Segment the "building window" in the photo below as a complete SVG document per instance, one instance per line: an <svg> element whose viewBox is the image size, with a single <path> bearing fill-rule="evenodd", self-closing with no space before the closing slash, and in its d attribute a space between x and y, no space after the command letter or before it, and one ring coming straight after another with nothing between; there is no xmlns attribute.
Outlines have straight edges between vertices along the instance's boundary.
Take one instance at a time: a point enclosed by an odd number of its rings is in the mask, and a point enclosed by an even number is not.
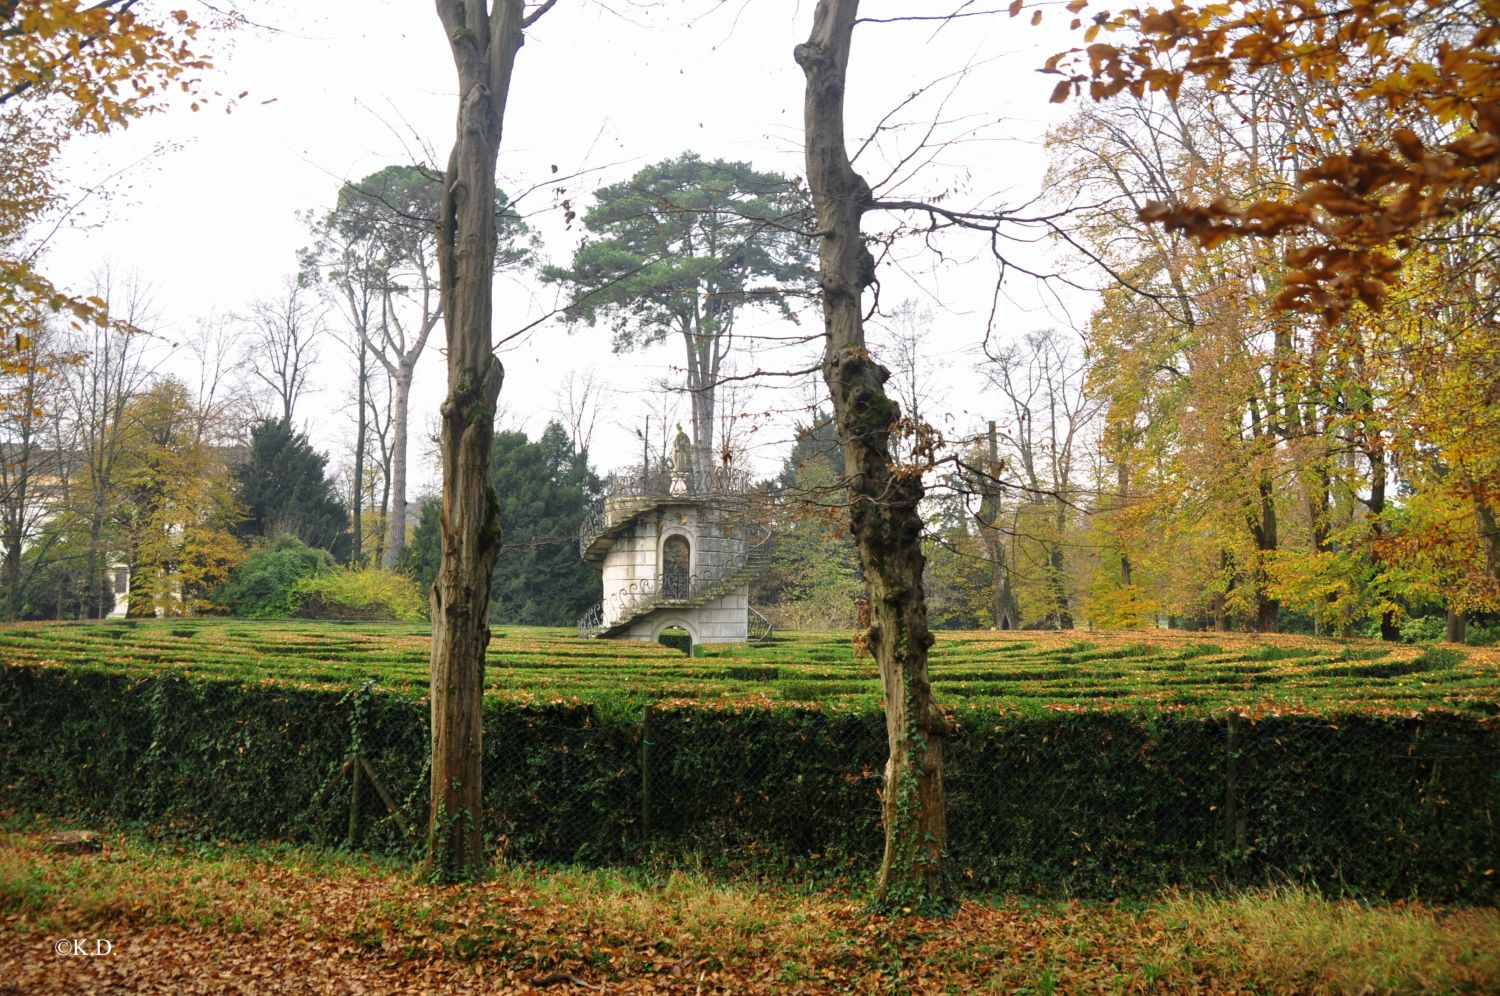
<svg viewBox="0 0 1500 996"><path fill-rule="evenodd" d="M688 540L680 535L672 535L666 539L663 545L663 597L671 599L680 599L689 597L690 577L690 546Z"/></svg>
<svg viewBox="0 0 1500 996"><path fill-rule="evenodd" d="M129 572L128 568L116 568L114 571L114 594L118 596L127 594L129 589Z"/></svg>

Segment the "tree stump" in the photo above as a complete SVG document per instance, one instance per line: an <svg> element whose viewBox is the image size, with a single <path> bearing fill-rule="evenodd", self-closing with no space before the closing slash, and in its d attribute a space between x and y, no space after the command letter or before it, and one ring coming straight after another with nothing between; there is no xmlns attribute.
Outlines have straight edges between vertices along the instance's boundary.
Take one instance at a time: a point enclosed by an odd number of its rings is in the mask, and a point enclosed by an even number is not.
<svg viewBox="0 0 1500 996"><path fill-rule="evenodd" d="M54 833L44 838L43 843L52 852L66 854L79 854L94 853L102 850L102 843L97 834L87 830L77 830Z"/></svg>

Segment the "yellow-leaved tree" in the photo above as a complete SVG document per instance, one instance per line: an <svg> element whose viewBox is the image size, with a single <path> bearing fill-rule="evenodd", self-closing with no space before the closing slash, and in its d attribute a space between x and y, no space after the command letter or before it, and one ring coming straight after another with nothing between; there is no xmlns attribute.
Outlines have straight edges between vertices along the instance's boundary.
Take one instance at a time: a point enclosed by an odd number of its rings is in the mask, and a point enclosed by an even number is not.
<svg viewBox="0 0 1500 996"><path fill-rule="evenodd" d="M207 63L193 48L198 26L184 10L165 11L135 0L0 0L0 333L0 364L15 366L27 362L27 345L46 313L66 310L81 320L106 321L103 301L72 295L49 281L39 263L48 238L40 228L67 198L54 173L57 155L70 136L106 132L159 108L173 92L195 94Z"/></svg>

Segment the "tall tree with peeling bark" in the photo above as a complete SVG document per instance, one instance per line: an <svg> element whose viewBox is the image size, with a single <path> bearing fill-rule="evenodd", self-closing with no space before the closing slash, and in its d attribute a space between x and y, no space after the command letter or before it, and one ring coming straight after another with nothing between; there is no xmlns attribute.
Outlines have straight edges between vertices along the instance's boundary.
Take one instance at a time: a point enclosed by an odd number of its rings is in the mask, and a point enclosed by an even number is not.
<svg viewBox="0 0 1500 996"><path fill-rule="evenodd" d="M386 538L381 556L382 566L393 570L406 543L408 515L407 484L409 401L417 364L442 315L436 227L443 189L441 177L427 167L393 164L341 188L334 210L313 224L318 244L303 254L308 266L326 274L344 296L346 313L358 310L356 290L374 292L363 314L349 325L361 344L360 359L374 361L386 374L391 403L390 456L384 469L388 484ZM530 261L531 244L523 238L528 230L502 193L496 192L496 268L515 268Z"/></svg>
<svg viewBox="0 0 1500 996"><path fill-rule="evenodd" d="M943 745L951 726L932 696L927 653L933 642L923 590L920 503L924 494L921 466L898 464L892 457L891 434L901 412L882 386L891 374L868 353L863 325L862 295L875 279L875 263L860 230L863 214L875 205L870 186L852 167L845 140L844 95L858 0L819 0L810 37L794 51L806 77L804 113L807 177L816 216L825 342L822 370L832 399L845 458L852 530L870 589L870 625L864 637L880 669L889 746L882 802L885 846L874 905L891 912L942 910L951 904L951 885L945 868L946 810L943 783Z"/></svg>
<svg viewBox="0 0 1500 996"><path fill-rule="evenodd" d="M503 369L492 348L493 270L497 239L495 204L497 159L514 64L527 28L556 3L546 0L528 12L522 0L437 0L436 8L450 46L458 76L457 135L445 172L438 230L441 303L447 341L448 387L440 412L442 563L431 593L432 620L431 703L432 734L431 795L425 875L446 880L471 878L483 870L481 751L483 671L489 638L488 611L492 571L502 539L496 496L490 483L490 455Z"/></svg>

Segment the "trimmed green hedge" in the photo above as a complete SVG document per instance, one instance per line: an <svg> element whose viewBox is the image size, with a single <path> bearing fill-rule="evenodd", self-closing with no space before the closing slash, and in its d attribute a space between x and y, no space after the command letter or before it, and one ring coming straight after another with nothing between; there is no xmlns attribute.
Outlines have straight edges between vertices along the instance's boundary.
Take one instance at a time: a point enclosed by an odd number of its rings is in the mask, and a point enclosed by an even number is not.
<svg viewBox="0 0 1500 996"><path fill-rule="evenodd" d="M1496 902L1500 833L1500 722L1438 713L1419 718L1282 716L1257 719L1060 711L1043 717L965 712L961 731L947 746L950 848L956 873L977 888L1056 894L1133 895L1170 884L1207 887L1293 880L1370 895ZM45 667L0 668L0 805L7 809L147 822L192 835L337 843L349 836L350 779L336 777L356 744L398 807L399 822L366 781L353 843L391 853L416 853L426 812L427 707L410 697L366 689L355 693ZM661 858L752 869L794 868L801 873L869 874L881 848L877 791L884 758L884 724L880 715L791 709L656 708L634 719L603 717L589 704L489 702L485 730L485 828L493 846L518 859L609 863Z"/></svg>

